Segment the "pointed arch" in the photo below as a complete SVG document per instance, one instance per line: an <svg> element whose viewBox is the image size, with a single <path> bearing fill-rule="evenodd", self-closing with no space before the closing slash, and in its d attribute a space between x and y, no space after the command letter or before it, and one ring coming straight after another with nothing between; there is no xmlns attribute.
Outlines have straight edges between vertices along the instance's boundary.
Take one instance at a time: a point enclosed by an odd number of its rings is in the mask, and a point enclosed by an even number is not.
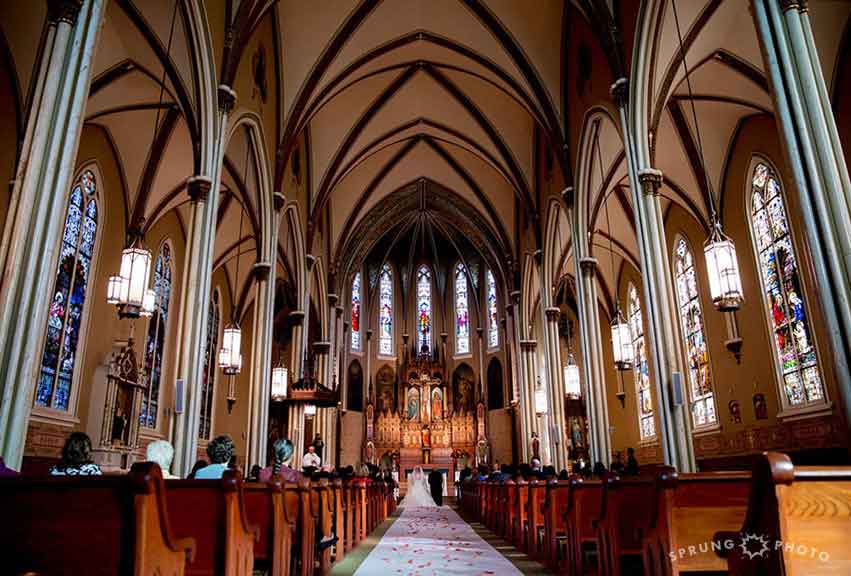
<svg viewBox="0 0 851 576"><path fill-rule="evenodd" d="M154 311L149 319L144 351L144 367L147 380L147 386L143 393L140 415L140 425L149 428L156 429L158 425L159 404L165 354L170 316L170 308L173 277L173 248L170 240L166 239L160 245L156 258L153 271L153 288L156 300Z"/></svg>

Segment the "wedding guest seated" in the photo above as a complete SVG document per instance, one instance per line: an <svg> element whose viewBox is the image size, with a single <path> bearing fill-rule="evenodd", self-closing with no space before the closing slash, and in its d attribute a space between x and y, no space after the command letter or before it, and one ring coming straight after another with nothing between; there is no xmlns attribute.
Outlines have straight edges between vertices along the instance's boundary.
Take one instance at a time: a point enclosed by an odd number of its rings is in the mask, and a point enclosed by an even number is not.
<svg viewBox="0 0 851 576"><path fill-rule="evenodd" d="M600 478L607 472L605 465L599 461L595 463L593 470L593 475Z"/></svg>
<svg viewBox="0 0 851 576"><path fill-rule="evenodd" d="M296 483L303 477L302 473L294 469L289 466L294 453L294 447L291 441L285 438L280 438L273 444L274 460L272 465L261 470L258 475L259 482L266 482L275 476L280 476L284 482Z"/></svg>
<svg viewBox="0 0 851 576"><path fill-rule="evenodd" d="M637 460L635 457L635 453L634 448L630 447L627 450L627 462L625 472L625 474L629 475L633 475L637 476L639 473L639 465Z"/></svg>
<svg viewBox="0 0 851 576"><path fill-rule="evenodd" d="M553 478L557 476L556 470L554 466L550 465L546 466L544 466L542 470L543 473L546 478Z"/></svg>
<svg viewBox="0 0 851 576"><path fill-rule="evenodd" d="M321 462L321 458L316 454L315 447L311 445L312 446L308 446L307 452L302 456L302 468L306 475L310 476L314 470L320 466Z"/></svg>
<svg viewBox="0 0 851 576"><path fill-rule="evenodd" d="M254 481L258 481L259 479L259 475L262 469L259 464L256 464L252 466L252 467L249 474L249 480Z"/></svg>
<svg viewBox="0 0 851 576"><path fill-rule="evenodd" d="M179 477L171 474L170 469L174 454L174 448L167 440L159 440L149 443L146 449L146 457L147 461L155 462L160 466L162 473L163 479L174 479Z"/></svg>
<svg viewBox="0 0 851 576"><path fill-rule="evenodd" d="M625 467L623 461L623 456L622 452L618 451L614 455L614 460L610 467L611 471L619 475L623 475L625 472Z"/></svg>
<svg viewBox="0 0 851 576"><path fill-rule="evenodd" d="M187 478L188 479L195 479L198 471L206 467L209 463L202 459L201 460L197 460L193 466L191 471Z"/></svg>
<svg viewBox="0 0 851 576"><path fill-rule="evenodd" d="M197 471L195 475L195 479L220 479L229 466L231 459L234 455L235 447L233 440L228 435L222 435L213 439L207 446L207 454L210 460L210 464Z"/></svg>
<svg viewBox="0 0 851 576"><path fill-rule="evenodd" d="M562 469L557 478L560 481L564 481L569 480L569 474L567 470L566 469Z"/></svg>
<svg viewBox="0 0 851 576"><path fill-rule="evenodd" d="M102 473L99 467L90 458L91 446L91 442L88 436L82 432L74 432L69 437L64 444L60 462L50 468L49 473L52 475L101 475Z"/></svg>
<svg viewBox="0 0 851 576"><path fill-rule="evenodd" d="M0 457L0 478L7 477L14 477L20 474L15 470L6 466L4 461L2 457Z"/></svg>

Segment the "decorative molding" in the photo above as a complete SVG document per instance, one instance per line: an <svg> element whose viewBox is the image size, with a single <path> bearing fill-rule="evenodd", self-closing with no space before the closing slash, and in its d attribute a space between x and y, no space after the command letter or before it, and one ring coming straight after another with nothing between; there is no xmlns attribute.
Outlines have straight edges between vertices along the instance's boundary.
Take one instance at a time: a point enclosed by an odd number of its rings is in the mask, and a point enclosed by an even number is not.
<svg viewBox="0 0 851 576"><path fill-rule="evenodd" d="M331 342L327 341L321 341L317 342L314 342L312 346L314 353L322 355L327 354L330 350L331 346Z"/></svg>
<svg viewBox="0 0 851 576"><path fill-rule="evenodd" d="M534 351L537 346L537 340L520 340L520 344L521 348L525 351Z"/></svg>
<svg viewBox="0 0 851 576"><path fill-rule="evenodd" d="M212 179L206 176L197 175L189 178L186 182L187 193L192 201L197 202L206 202L213 184Z"/></svg>
<svg viewBox="0 0 851 576"><path fill-rule="evenodd" d="M271 263L265 262L257 262L252 268L252 272L256 281L258 282L263 281L268 281L270 274L272 268Z"/></svg>
<svg viewBox="0 0 851 576"><path fill-rule="evenodd" d="M232 88L224 84L220 84L217 89L218 103L219 110L224 114L228 114L232 111L237 99L237 94Z"/></svg>
<svg viewBox="0 0 851 576"><path fill-rule="evenodd" d="M621 77L613 83L610 89L610 93L618 109L623 108L627 106L629 91L628 93L629 84L627 78Z"/></svg>
<svg viewBox="0 0 851 576"><path fill-rule="evenodd" d="M76 21L83 4L83 0L48 0L48 22L55 24L62 22L66 22L72 26L76 25Z"/></svg>
<svg viewBox="0 0 851 576"><path fill-rule="evenodd" d="M291 322L295 325L299 325L303 323L305 316L305 312L302 310L294 310L289 313L289 318Z"/></svg>
<svg viewBox="0 0 851 576"><path fill-rule="evenodd" d="M565 203L568 207L572 207L574 203L575 199L575 190L573 186L568 186L562 191L561 195Z"/></svg>
<svg viewBox="0 0 851 576"><path fill-rule="evenodd" d="M337 302L339 301L339 297L337 294L333 293L329 293L327 296L328 302L331 307L336 307Z"/></svg>
<svg viewBox="0 0 851 576"><path fill-rule="evenodd" d="M550 307L545 310L546 317L548 321L553 322L557 322L561 316L561 312L560 308L556 307Z"/></svg>
<svg viewBox="0 0 851 576"><path fill-rule="evenodd" d="M640 171L638 175L643 192L647 196L652 195L657 196L663 181L663 173L659 170L651 168L645 168Z"/></svg>
<svg viewBox="0 0 851 576"><path fill-rule="evenodd" d="M280 212L286 204L286 198L284 194L280 192L274 192L273 197L273 204L275 212Z"/></svg>
<svg viewBox="0 0 851 576"><path fill-rule="evenodd" d="M580 260L580 268L583 273L587 275L593 276L598 267L598 259L591 257L586 257L581 259Z"/></svg>

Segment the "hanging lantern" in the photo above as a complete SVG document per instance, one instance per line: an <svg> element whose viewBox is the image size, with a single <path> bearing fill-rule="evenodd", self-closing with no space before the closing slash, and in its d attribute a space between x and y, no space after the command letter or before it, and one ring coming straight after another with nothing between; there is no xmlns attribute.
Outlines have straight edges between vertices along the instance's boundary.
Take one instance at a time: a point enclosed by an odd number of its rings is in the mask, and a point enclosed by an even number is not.
<svg viewBox="0 0 851 576"><path fill-rule="evenodd" d="M317 409L316 405L312 404L305 404L304 411L304 415L307 416L312 417L316 415Z"/></svg>
<svg viewBox="0 0 851 576"><path fill-rule="evenodd" d="M241 369L242 358L240 349L241 347L241 331L237 324L232 324L223 330L223 342L222 347L219 353L219 365L225 375L234 375L239 373Z"/></svg>
<svg viewBox="0 0 851 576"><path fill-rule="evenodd" d="M634 354L630 329L624 318L619 306L611 325L614 362L617 370L625 371L632 369Z"/></svg>
<svg viewBox="0 0 851 576"><path fill-rule="evenodd" d="M535 400L535 410L537 415L545 415L548 411L546 388L540 381L540 378L538 384L536 388L534 396Z"/></svg>
<svg viewBox="0 0 851 576"><path fill-rule="evenodd" d="M704 247L704 251L712 301L715 308L721 311L734 311L739 309L744 299L741 284L741 278L738 266L735 246L730 238L723 234L720 223L716 222L712 232Z"/></svg>
<svg viewBox="0 0 851 576"><path fill-rule="evenodd" d="M282 365L278 365L272 369L271 381L272 395L272 399L275 401L282 401L287 397L288 389L288 369Z"/></svg>
<svg viewBox="0 0 851 576"><path fill-rule="evenodd" d="M568 355L567 363L563 369L563 375L565 386L565 394L569 397L575 399L581 398L581 392L580 371L572 354Z"/></svg>
<svg viewBox="0 0 851 576"><path fill-rule="evenodd" d="M137 318L142 315L150 315L153 311L156 298L155 292L147 288L151 265L151 253L142 245L138 237L132 245L125 249L122 253L119 275L109 277L107 291L107 302L119 307L119 318Z"/></svg>

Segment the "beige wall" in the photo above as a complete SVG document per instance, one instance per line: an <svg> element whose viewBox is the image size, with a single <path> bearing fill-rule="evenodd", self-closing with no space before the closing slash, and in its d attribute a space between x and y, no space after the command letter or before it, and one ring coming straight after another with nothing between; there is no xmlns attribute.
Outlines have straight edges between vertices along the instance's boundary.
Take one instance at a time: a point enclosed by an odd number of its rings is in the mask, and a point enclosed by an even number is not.
<svg viewBox="0 0 851 576"><path fill-rule="evenodd" d="M361 449L364 432L364 418L362 412L350 411L346 411L342 417L342 422L340 444L341 455L340 458L340 466L343 467L350 465L355 466L362 460L362 454Z"/></svg>

